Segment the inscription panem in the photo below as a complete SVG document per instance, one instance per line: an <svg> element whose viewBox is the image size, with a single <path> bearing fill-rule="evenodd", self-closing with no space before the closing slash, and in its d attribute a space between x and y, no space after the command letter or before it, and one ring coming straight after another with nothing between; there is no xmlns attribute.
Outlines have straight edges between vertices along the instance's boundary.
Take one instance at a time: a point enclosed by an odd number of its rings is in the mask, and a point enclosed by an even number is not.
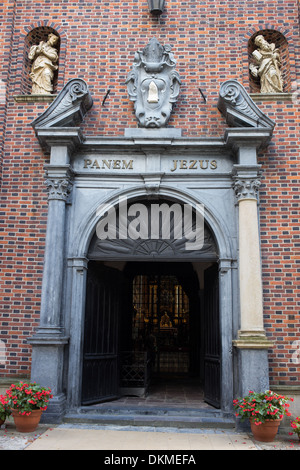
<svg viewBox="0 0 300 470"><path fill-rule="evenodd" d="M112 160L101 159L103 160L93 159L84 159L84 168L97 169L107 170L105 169L116 170L120 169L125 170L133 170L133 160L120 160L116 159Z"/></svg>
<svg viewBox="0 0 300 470"><path fill-rule="evenodd" d="M90 159L84 159L83 169L102 170L134 170L134 159L127 160L123 159L106 159L88 158ZM202 159L200 160L191 160L180 159L178 160L172 160L170 167L170 171L173 172L180 170L216 170L218 166L217 160Z"/></svg>

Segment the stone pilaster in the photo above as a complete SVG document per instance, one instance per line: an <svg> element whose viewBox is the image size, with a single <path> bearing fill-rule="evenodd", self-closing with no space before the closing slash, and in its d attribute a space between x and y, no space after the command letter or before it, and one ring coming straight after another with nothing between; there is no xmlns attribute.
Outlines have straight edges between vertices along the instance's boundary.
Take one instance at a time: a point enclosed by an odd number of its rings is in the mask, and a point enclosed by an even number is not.
<svg viewBox="0 0 300 470"><path fill-rule="evenodd" d="M30 340L32 347L32 380L51 388L54 396L50 403L46 413L47 422L59 422L64 412L66 404L66 398L63 392L63 359L65 345L69 343L64 331L64 321L61 310L62 306L63 289L65 232L66 204L70 195L72 187L72 172L68 163L69 157L68 148L60 147L61 165L57 165L57 148L52 153L50 163L47 167L47 175L46 184L48 191L48 212L46 242L44 258L44 263L40 318L40 324L35 334Z"/></svg>
<svg viewBox="0 0 300 470"><path fill-rule="evenodd" d="M71 204L71 198L73 174L70 155L82 144L84 138L80 126L87 112L93 106L93 101L87 85L82 79L71 79L63 88L55 99L45 111L33 121L32 125L42 148L50 150L50 164L46 166L47 176L46 183L48 190L48 214L41 304L40 323L35 335L29 341L32 345L32 369L31 378L40 384L51 387L54 397L50 402L46 414L47 422L59 423L66 409L66 398L63 387L65 348L69 342L69 338L65 333L65 327L71 327L67 324L65 312L62 308L66 259L65 249L66 219L66 203Z"/></svg>

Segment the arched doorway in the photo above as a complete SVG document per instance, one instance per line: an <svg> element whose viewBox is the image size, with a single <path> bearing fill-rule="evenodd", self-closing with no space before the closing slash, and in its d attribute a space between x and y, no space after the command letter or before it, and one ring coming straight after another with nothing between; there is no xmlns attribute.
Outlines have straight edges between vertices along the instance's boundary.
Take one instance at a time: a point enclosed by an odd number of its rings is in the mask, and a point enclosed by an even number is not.
<svg viewBox="0 0 300 470"><path fill-rule="evenodd" d="M86 296L82 377L82 404L86 405L114 399L126 393L137 395L148 392L156 381L172 380L186 381L193 376L204 388L206 402L220 408L221 394L221 343L219 313L218 249L209 227L205 224L203 248L192 252L184 250L184 239L137 239L127 238L99 239L96 231L91 241L88 254L89 259ZM149 208L151 200L138 201ZM119 214L117 210L116 219L118 228ZM154 201L162 205L165 201Z"/></svg>

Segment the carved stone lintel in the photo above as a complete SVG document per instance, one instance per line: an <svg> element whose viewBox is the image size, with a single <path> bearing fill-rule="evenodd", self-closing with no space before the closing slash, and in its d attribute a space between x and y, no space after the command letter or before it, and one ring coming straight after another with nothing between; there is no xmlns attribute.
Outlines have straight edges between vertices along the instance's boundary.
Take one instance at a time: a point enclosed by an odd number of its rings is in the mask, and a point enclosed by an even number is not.
<svg viewBox="0 0 300 470"><path fill-rule="evenodd" d="M258 178L254 179L246 179L239 178L237 177L233 184L233 187L235 191L237 198L238 201L246 199L253 199L257 200L258 192L259 188L261 184L260 180Z"/></svg>

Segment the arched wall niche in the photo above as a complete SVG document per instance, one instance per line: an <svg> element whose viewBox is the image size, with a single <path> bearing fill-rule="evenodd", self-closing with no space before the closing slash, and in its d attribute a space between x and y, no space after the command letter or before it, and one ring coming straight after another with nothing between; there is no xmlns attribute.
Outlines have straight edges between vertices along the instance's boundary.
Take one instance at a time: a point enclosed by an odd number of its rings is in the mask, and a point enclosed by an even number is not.
<svg viewBox="0 0 300 470"><path fill-rule="evenodd" d="M60 44L61 42L59 33L51 27L47 26L42 26L34 29L27 34L25 41L24 48L24 52L22 82L22 90L24 94L30 94L32 87L32 82L30 76L32 61L28 57L31 46L37 45L42 41L47 42L49 33L54 33L59 39L59 40L55 47L60 55ZM54 72L53 85L53 94L57 94L59 69ZM57 65L60 67L60 58Z"/></svg>
<svg viewBox="0 0 300 470"><path fill-rule="evenodd" d="M59 68L55 73L53 83L54 87L53 94L56 94L63 88L66 62L66 57L67 37L65 32L60 25L46 20L33 23L26 26L20 31L18 53L16 64L16 67L19 72L16 76L15 89L15 95L30 95L32 91L32 82L30 76L32 62L28 57L31 46L38 45L40 41L47 41L50 33L55 34L59 39L58 43L56 46L59 56L58 64Z"/></svg>
<svg viewBox="0 0 300 470"><path fill-rule="evenodd" d="M283 85L283 92L288 93L291 91L292 81L290 69L290 58L289 45L287 40L285 36L279 31L272 29L266 29L257 31L252 35L248 42L248 65L254 62L252 55L253 51L257 49L257 47L255 44L255 39L258 35L262 35L268 43L274 43L276 48L279 49L280 56L281 60L281 72L284 84ZM250 93L260 93L260 82L259 78L255 78L250 72L249 68L248 66L249 74L249 81Z"/></svg>

